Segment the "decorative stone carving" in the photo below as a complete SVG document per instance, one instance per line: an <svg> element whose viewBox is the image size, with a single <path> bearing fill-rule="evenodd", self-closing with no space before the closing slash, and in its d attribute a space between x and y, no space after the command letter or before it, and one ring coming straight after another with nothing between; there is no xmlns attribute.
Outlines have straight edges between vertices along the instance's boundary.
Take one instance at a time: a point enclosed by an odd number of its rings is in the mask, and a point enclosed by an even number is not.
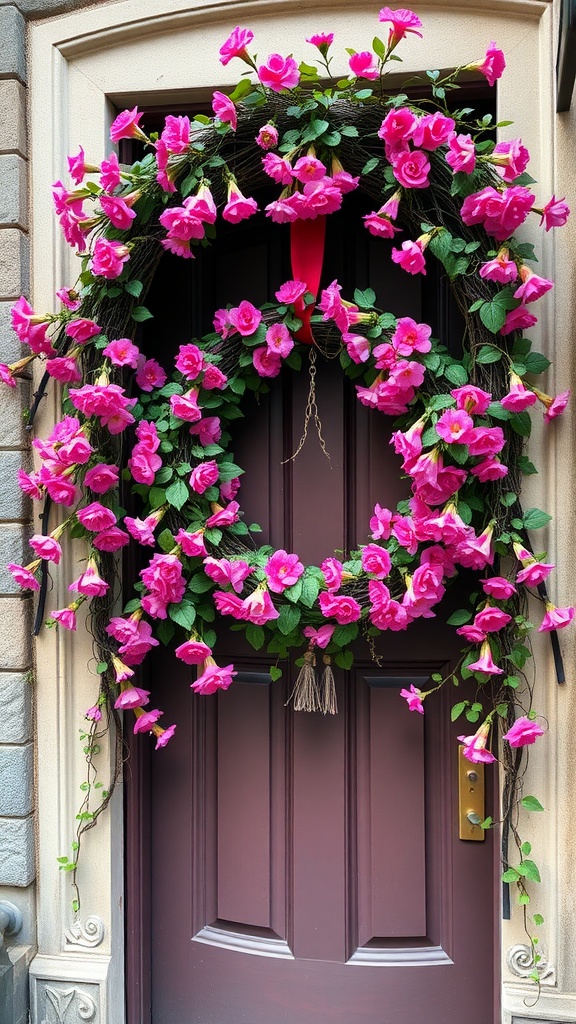
<svg viewBox="0 0 576 1024"><path fill-rule="evenodd" d="M536 968L540 983L551 986L556 984L555 967L549 963L541 950L540 952L541 958L537 964L534 963L534 955L533 950L528 944L518 944L511 946L508 950L506 956L507 967L511 973L520 978L529 978Z"/></svg>
<svg viewBox="0 0 576 1024"><path fill-rule="evenodd" d="M45 990L46 1000L46 1016L40 1024L71 1024L79 1018L83 1021L90 1021L94 1020L97 1010L96 1004L92 998L87 992L75 987L64 989L46 986Z"/></svg>
<svg viewBox="0 0 576 1024"><path fill-rule="evenodd" d="M105 926L103 921L97 915L91 915L86 918L84 924L80 920L76 920L65 930L66 948L73 947L94 948L101 944L104 938L105 932Z"/></svg>

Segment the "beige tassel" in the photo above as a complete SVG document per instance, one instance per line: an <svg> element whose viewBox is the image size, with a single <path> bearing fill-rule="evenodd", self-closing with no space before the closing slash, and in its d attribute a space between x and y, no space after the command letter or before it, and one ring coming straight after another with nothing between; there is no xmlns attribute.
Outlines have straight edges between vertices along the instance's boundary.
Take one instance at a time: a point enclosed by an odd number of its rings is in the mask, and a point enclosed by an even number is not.
<svg viewBox="0 0 576 1024"><path fill-rule="evenodd" d="M309 649L304 653L304 663L300 670L293 690L287 703L292 703L294 711L317 711L320 707L318 682L315 670L316 660L313 651Z"/></svg>
<svg viewBox="0 0 576 1024"><path fill-rule="evenodd" d="M323 657L324 667L320 685L320 692L319 709L324 714L336 714L338 710L334 675L331 666L331 658L326 653Z"/></svg>

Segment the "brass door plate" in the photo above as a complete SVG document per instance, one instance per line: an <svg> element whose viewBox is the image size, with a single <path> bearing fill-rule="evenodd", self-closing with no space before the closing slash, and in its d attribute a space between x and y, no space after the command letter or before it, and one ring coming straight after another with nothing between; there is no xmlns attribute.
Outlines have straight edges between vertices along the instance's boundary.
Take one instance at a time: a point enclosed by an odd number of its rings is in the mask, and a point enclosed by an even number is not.
<svg viewBox="0 0 576 1024"><path fill-rule="evenodd" d="M485 841L485 830L481 828L479 823L485 819L485 793L484 764L470 762L463 754L464 746L459 744L458 753L459 814L459 839L470 841Z"/></svg>

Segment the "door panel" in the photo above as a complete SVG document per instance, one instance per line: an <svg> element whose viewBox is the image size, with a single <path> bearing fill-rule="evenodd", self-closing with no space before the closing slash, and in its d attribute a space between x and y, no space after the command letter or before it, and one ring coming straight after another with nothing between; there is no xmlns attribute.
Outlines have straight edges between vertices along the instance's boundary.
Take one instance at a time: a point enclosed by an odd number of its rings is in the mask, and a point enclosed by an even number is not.
<svg viewBox="0 0 576 1024"><path fill-rule="evenodd" d="M424 716L409 713L398 691L410 682L425 688L433 672L446 670L455 659L454 631L443 625L458 597L451 594L438 618L417 622L405 633L383 634L376 642L376 662L364 641L358 643L352 671L335 671L339 711L334 717L295 712L285 706L296 672L273 684L269 676L270 656L255 653L220 620L218 661L234 663L239 674L229 690L212 698L192 695L192 673L167 650L153 652L149 681L167 721L179 722L175 739L151 761L151 1024L440 1024L465 1011L468 1024L493 1022L496 979L493 951L495 922L494 850L490 833L482 844L460 842L457 829L457 727L449 724L450 693L429 699ZM313 426L299 456L290 458L301 436L308 385L307 372L283 374L260 403L248 402L234 438L234 459L246 469L239 498L248 522L260 522L263 541L297 552L302 561L317 564L336 550L347 551L368 540L368 523L375 501L391 506L408 493L389 442L390 420L361 406L335 361L318 358L317 401L330 462L321 451ZM174 345L190 338L190 323L207 317L185 291L201 285L213 308L245 298L260 303L288 276L274 229L239 227L221 241L192 281L180 277L180 310L170 327ZM389 262L388 245L362 231L357 208L351 218L329 217L326 284L337 275L349 297L354 285L375 287L382 308L430 320L430 296Z"/></svg>

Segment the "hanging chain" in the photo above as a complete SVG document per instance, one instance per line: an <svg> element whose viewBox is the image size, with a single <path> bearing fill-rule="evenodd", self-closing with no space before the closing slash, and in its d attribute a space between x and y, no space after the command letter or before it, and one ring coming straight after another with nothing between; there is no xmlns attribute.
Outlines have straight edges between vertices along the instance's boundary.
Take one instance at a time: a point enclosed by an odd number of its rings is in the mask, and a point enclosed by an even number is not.
<svg viewBox="0 0 576 1024"><path fill-rule="evenodd" d="M309 359L310 363L309 370L310 383L302 436L294 453L287 459L281 463L284 464L295 459L302 449L307 438L310 420L313 418L317 433L321 449L328 460L331 464L331 459L322 434L322 426L316 400L316 350L311 346Z"/></svg>

